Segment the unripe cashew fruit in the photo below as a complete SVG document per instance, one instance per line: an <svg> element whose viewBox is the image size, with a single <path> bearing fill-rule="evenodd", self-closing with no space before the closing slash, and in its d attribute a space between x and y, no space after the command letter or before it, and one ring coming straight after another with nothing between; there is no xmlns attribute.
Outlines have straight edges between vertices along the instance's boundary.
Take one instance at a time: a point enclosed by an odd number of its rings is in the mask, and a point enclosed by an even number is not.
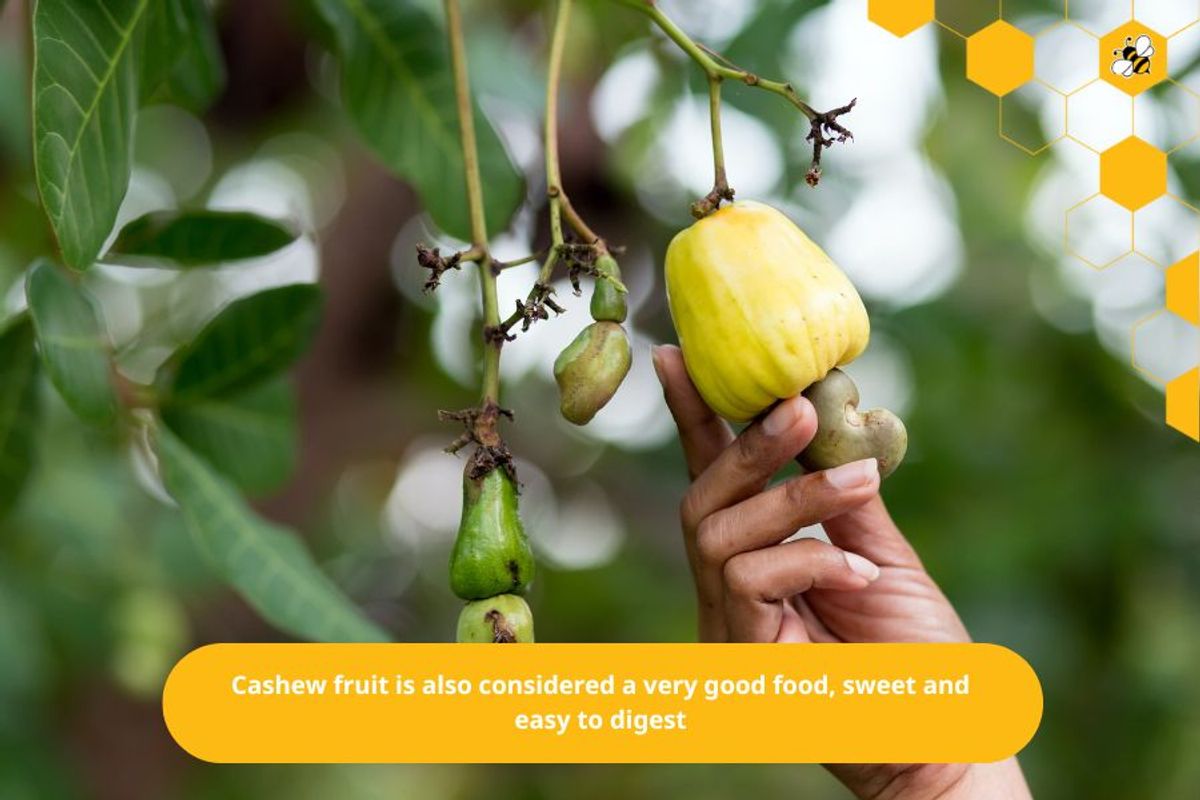
<svg viewBox="0 0 1200 800"><path fill-rule="evenodd" d="M624 322L627 316L626 292L617 285L620 280L620 270L617 262L610 254L606 253L596 259L595 266L598 273L594 283L590 306L590 314L595 321L610 321L618 323Z"/></svg>
<svg viewBox="0 0 1200 800"><path fill-rule="evenodd" d="M706 403L718 414L734 422L747 422L781 399L796 396L836 366L849 363L866 349L870 322L862 302L851 282L826 254L782 213L762 203L738 201L711 214L676 235L668 248L665 267L668 301L689 374Z"/></svg>
<svg viewBox="0 0 1200 800"><path fill-rule="evenodd" d="M577 425L585 425L612 398L629 370L631 363L630 345L625 332L617 322L599 321L589 325L561 352L554 364L554 375L560 391L560 409L564 418Z"/></svg>
<svg viewBox="0 0 1200 800"><path fill-rule="evenodd" d="M874 409L864 412L858 411L859 393L853 381L842 370L832 369L825 378L809 387L803 394L814 404L818 417L818 430L812 441L799 457L801 464L810 471L826 469L869 457L876 457L881 477L886 477L899 465L907 449L908 437L904 424L896 415L885 409Z"/></svg>
<svg viewBox="0 0 1200 800"><path fill-rule="evenodd" d="M457 626L457 641L461 643L534 643L534 634L532 614L525 600L517 595L503 594L493 597L469 602L460 613Z"/></svg>
<svg viewBox="0 0 1200 800"><path fill-rule="evenodd" d="M534 559L519 517L516 490L512 479L504 468L497 467L476 480L469 476L469 465L463 483L463 508L459 531L451 554L450 567L451 587L455 594L466 600L482 599L506 593L519 593L526 589L534 574Z"/></svg>

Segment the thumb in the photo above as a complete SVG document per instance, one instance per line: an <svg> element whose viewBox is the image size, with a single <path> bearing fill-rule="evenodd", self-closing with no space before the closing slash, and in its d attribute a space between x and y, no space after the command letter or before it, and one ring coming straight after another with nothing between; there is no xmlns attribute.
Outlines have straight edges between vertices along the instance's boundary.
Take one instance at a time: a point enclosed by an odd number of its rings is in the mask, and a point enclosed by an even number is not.
<svg viewBox="0 0 1200 800"><path fill-rule="evenodd" d="M663 389L666 402L676 424L690 475L694 479L706 469L733 440L733 434L728 425L715 414L705 403L688 375L681 350L677 346L663 345L652 348L652 362Z"/></svg>

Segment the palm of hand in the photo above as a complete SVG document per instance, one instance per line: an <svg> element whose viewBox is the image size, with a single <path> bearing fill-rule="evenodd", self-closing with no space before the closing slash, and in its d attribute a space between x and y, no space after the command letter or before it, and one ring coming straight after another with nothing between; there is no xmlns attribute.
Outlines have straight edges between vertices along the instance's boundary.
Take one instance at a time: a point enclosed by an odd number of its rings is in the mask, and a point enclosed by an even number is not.
<svg viewBox="0 0 1200 800"><path fill-rule="evenodd" d="M962 642L968 640L967 634L943 595L924 570L911 567L881 567L880 577L867 588L854 592L814 590L795 596L785 605L780 641L843 642Z"/></svg>

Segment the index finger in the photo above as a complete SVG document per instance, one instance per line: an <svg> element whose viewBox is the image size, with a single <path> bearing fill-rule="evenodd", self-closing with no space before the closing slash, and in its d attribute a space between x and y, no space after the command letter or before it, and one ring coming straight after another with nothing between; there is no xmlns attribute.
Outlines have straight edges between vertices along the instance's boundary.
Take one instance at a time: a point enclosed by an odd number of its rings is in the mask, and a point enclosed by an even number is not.
<svg viewBox="0 0 1200 800"><path fill-rule="evenodd" d="M687 373L681 350L677 346L663 345L652 348L652 361L664 391L664 397L677 426L690 478L694 479L707 469L735 438L732 430L703 400Z"/></svg>

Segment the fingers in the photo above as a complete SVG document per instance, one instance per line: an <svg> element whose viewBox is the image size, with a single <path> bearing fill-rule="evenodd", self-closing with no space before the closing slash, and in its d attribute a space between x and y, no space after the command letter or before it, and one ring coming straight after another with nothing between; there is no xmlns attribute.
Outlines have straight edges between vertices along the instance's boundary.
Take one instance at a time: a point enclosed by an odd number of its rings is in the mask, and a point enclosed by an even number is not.
<svg viewBox="0 0 1200 800"><path fill-rule="evenodd" d="M719 510L733 505L761 491L773 474L792 459L810 442L817 428L816 413L811 403L800 395L780 402L765 418L747 427L712 463L693 483L684 499L682 514L685 529L694 530L701 520Z"/></svg>
<svg viewBox="0 0 1200 800"><path fill-rule="evenodd" d="M801 528L844 514L862 505L876 495L880 482L877 461L872 458L792 479L736 505L713 513L700 523L696 532L696 550L701 562L711 568L720 568L737 553L777 545Z"/></svg>
<svg viewBox="0 0 1200 800"><path fill-rule="evenodd" d="M780 638L785 611L782 600L815 588L831 590L858 590L866 587L879 576L879 567L868 560L816 539L803 539L764 549L740 553L726 562L723 572L725 591L725 614L729 640L748 642L774 642Z"/></svg>
<svg viewBox="0 0 1200 800"><path fill-rule="evenodd" d="M923 569L920 558L892 519L881 497L877 495L862 504L825 520L822 524L831 542L840 547L860 553L879 565Z"/></svg>
<svg viewBox="0 0 1200 800"><path fill-rule="evenodd" d="M729 426L706 405L687 374L681 351L678 347L664 345L652 348L652 360L659 379L663 386L665 398L678 429L690 477L694 478L703 472L735 438Z"/></svg>

